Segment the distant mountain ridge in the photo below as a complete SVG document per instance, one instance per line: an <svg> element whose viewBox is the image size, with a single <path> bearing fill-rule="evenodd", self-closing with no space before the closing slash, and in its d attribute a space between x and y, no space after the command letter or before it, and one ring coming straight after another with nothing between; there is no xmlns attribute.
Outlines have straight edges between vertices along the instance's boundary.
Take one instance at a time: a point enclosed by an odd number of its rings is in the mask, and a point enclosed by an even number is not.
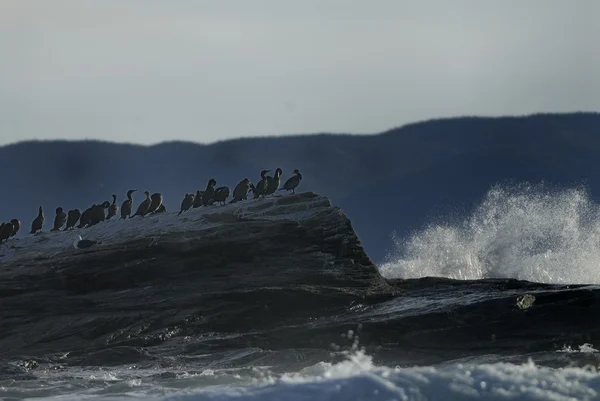
<svg viewBox="0 0 600 401"><path fill-rule="evenodd" d="M129 188L163 193L168 211L178 210L184 193L204 188L209 178L216 178L217 186L226 185L233 187L245 177L256 183L261 169L283 168L285 181L296 167L305 176L300 187L302 191L313 191L328 197L349 216L369 255L377 262L381 261L391 246L390 233L395 230L401 237L445 212L461 213L467 210L483 196L492 185L506 181L543 181L558 185L587 184L593 197L600 195L600 113L569 113L565 114L539 114L522 117L465 117L433 120L410 124L375 135L322 134L236 139L207 145L182 142L170 142L149 146L92 141L29 141L0 147L0 179L3 185L0 222L19 217L23 225L21 236L28 230L40 204L44 206L47 231L51 225L56 207L84 209L93 203L109 200L114 192L121 204ZM138 204L143 197L137 193L133 203Z"/></svg>

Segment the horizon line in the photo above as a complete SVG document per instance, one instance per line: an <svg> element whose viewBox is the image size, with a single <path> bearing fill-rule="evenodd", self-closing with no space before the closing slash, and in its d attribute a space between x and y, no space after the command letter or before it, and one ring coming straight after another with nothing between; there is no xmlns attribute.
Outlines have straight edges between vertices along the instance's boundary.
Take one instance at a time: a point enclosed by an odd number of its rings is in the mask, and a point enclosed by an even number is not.
<svg viewBox="0 0 600 401"><path fill-rule="evenodd" d="M200 142L196 141L179 139L165 140L149 144L109 140L94 138L68 139L63 138L45 139L27 139L10 142L0 146L2 148L33 143L58 142L78 143L85 142L91 142L141 147L153 147L172 143L193 144L203 146L210 146L225 142L256 139L295 138L313 136L353 136L358 137L382 135L409 127L434 122L446 121L462 119L505 119L526 118L546 116L589 115L600 115L600 111L573 111L569 112L539 112L522 114L502 115L461 115L446 117L435 117L427 119L418 120L400 125L378 132L365 133L323 132L301 133L263 134L251 135L222 139L210 142Z"/></svg>

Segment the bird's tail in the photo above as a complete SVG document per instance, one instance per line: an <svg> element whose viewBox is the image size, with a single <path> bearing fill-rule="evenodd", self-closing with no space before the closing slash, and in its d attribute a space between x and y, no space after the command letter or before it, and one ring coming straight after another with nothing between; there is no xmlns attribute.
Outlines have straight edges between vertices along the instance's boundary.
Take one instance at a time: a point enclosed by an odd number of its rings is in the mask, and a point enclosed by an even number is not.
<svg viewBox="0 0 600 401"><path fill-rule="evenodd" d="M182 209L178 214L177 216L181 215L183 211Z"/></svg>

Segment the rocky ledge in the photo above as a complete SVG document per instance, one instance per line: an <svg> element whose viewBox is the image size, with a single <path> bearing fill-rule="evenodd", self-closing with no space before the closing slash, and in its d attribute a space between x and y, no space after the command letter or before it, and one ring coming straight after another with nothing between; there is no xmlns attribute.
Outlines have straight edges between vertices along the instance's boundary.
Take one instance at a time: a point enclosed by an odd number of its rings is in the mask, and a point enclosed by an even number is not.
<svg viewBox="0 0 600 401"><path fill-rule="evenodd" d="M110 271L119 270L118 278L124 279L126 270L131 272L125 284L150 278L153 269L168 270L169 276L191 270L212 272L221 276L231 273L243 286L250 286L255 281L260 281L261 286L274 285L280 281L302 283L303 277L310 276L309 282L314 283L316 275L324 283L368 291L376 289L383 283L374 264L366 254L349 220L338 207L333 207L328 199L311 192L247 201L232 204L193 209L179 216L175 213L161 214L124 220L110 220L89 228L57 232L46 232L9 242L0 248L0 278L5 288L7 279L23 274L29 276L51 271L76 276L95 266L104 265L102 272L96 272L95 280L77 284L72 280L64 289L76 292L99 289L106 280L110 286L119 284L108 278L101 280L103 275L111 275ZM76 249L73 244L78 235L102 242L87 249Z"/></svg>
<svg viewBox="0 0 600 401"><path fill-rule="evenodd" d="M194 321L194 332L210 330L228 331L267 327L281 322L282 317L305 317L337 303L347 305L352 300L389 292L389 287L363 249L349 219L325 197L310 192L189 210L181 215L169 213L125 220L110 220L89 228L72 231L48 232L9 241L0 248L0 301L3 311L3 323L0 332L0 350L47 346L54 349L73 344L73 335L106 345L139 336L157 330ZM87 249L74 249L73 242L77 235L102 242Z"/></svg>

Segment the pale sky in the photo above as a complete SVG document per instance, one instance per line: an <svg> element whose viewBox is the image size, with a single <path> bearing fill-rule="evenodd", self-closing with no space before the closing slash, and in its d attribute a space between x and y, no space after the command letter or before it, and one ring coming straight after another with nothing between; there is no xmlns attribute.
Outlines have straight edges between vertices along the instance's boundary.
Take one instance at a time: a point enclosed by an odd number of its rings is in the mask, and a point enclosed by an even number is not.
<svg viewBox="0 0 600 401"><path fill-rule="evenodd" d="M182 0L0 0L0 145L27 139L95 139L148 144L177 139L204 143L245 136L324 132L373 133L423 119L468 115L518 115L541 112L600 111L600 0L470 0L407 1L277 0L202 1Z"/></svg>

